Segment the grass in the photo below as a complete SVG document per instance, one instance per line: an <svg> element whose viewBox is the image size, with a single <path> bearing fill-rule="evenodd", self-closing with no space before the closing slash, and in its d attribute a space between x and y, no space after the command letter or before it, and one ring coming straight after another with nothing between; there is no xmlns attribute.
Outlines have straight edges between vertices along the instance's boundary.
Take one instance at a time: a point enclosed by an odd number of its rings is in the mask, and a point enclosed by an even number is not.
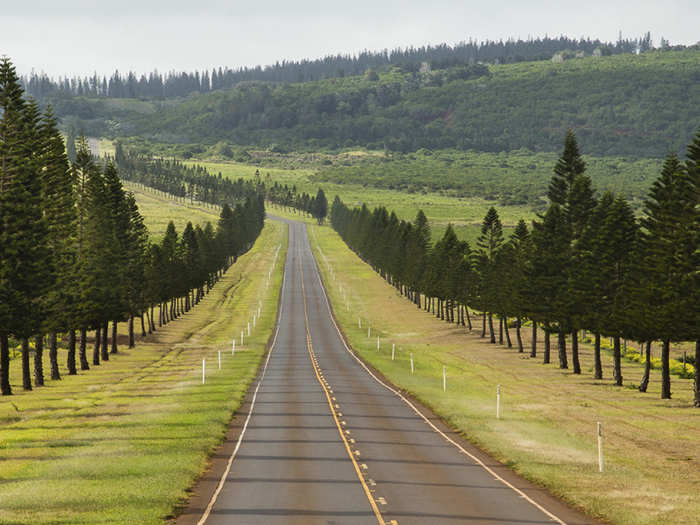
<svg viewBox="0 0 700 525"><path fill-rule="evenodd" d="M382 206L394 211L400 219L413 220L421 208L429 219L434 239L440 238L449 223L454 226L458 236L473 243L478 235L481 222L491 206L495 206L507 231L515 227L519 219L535 219L535 214L527 205L499 206L496 202L476 197L455 197L434 192L408 194L397 190L369 188L359 184L341 184L325 182L320 185L324 189L330 205L337 194L348 206L360 206L365 202L369 207ZM253 178L258 170L261 178L266 184L277 182L283 185L296 186L299 192L305 192L315 195L319 185L313 178L313 171L306 169L293 169L269 168L233 162L205 162L197 161L192 163L206 167L210 172L234 179L241 178Z"/></svg>
<svg viewBox="0 0 700 525"><path fill-rule="evenodd" d="M209 207L202 203L191 204L186 200L176 200L172 198L163 198L157 194L155 190L123 180L124 187L134 194L139 210L149 231L152 242L159 242L165 234L168 222L172 220L176 227L177 232L181 234L187 223L191 221L195 225L203 225L210 221L215 227L218 220L220 211L219 207Z"/></svg>
<svg viewBox="0 0 700 525"><path fill-rule="evenodd" d="M18 364L13 363L11 379L16 396L0 399L0 524L158 524L174 514L186 499L187 491L207 465L207 458L223 438L226 429L256 373L275 322L286 244L286 227L269 221L253 248L233 265L202 303L185 316L141 340L132 351L123 346L109 361L76 376L67 376L29 393L22 392ZM244 347L237 347L235 358L230 355L231 338L244 327L261 300L262 317ZM278 252L274 276L268 287L261 268L270 268ZM207 358L207 383L201 384L202 361ZM222 370L217 368L217 351L222 349ZM125 327L119 326L124 340ZM60 363L66 362L61 352Z"/></svg>
<svg viewBox="0 0 700 525"><path fill-rule="evenodd" d="M683 524L697 523L700 507L697 496L700 479L700 410L692 408L692 380L672 378L673 400L660 400L660 372L652 371L649 393L641 394L635 389L643 370L639 363L622 363L626 387L613 387L611 357L604 353L605 380L594 380L592 350L588 344L581 347L582 375L577 376L513 350L490 344L479 338L480 324L475 322L475 332L437 320L403 298L352 253L329 227L309 226L310 236L337 317L354 350L395 384L416 396L467 438L515 470L593 516L621 524L642 525L666 523ZM603 423L605 472L597 472L596 422ZM500 383L503 392L502 419L495 419L495 392ZM447 393L442 392L442 367L447 366ZM409 361L412 352L416 373L411 376ZM397 346L396 361L391 360L391 344ZM372 338L367 339L367 320L371 320ZM381 336L381 351L376 351L376 335ZM523 334L528 345L529 328ZM358 317L362 318L362 328L358 328Z"/></svg>

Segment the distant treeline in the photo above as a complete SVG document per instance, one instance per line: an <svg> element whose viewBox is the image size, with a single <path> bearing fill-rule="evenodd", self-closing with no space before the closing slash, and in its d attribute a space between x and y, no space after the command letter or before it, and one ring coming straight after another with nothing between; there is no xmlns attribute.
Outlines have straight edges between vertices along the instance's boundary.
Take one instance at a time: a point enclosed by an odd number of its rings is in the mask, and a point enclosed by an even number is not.
<svg viewBox="0 0 700 525"><path fill-rule="evenodd" d="M34 359L34 386L44 385L43 352L47 340L52 380L62 378L58 358L59 342L67 348L65 371L71 375L101 363L117 352L117 322L129 322L129 347L134 345L134 317L141 318L142 333L146 336L145 317L149 333L157 328L153 310L158 309L158 327L195 306L238 255L248 250L261 231L265 215L263 194L251 194L233 207L224 202L217 227L188 225L179 237L171 221L161 244L151 244L133 195L124 191L115 162L108 161L103 169L93 159L84 136L78 141L74 162L69 162L64 141L50 109L42 115L35 100L27 102L13 66L6 57L0 61L0 394L12 394L10 379L11 350L20 344L23 390L32 390L31 355ZM88 361L87 330L95 330L92 364ZM108 348L111 321L111 344Z"/></svg>
<svg viewBox="0 0 700 525"><path fill-rule="evenodd" d="M488 41L479 42L471 40L454 45L442 44L377 51L366 51L353 55L336 55L314 60L284 61L269 65L234 69L221 67L203 71L138 74L131 72L123 74L118 71L109 76L66 77L54 79L43 73L32 73L22 79L26 91L35 98L84 96L91 97L162 99L229 88L246 81L299 82L363 74L367 69L397 66L409 72L417 72L423 63L428 63L434 70L480 62L491 63L507 63L551 59L555 53L567 51L574 52L580 51L590 55L598 48L603 55L642 52L653 49L651 35L648 33L639 38L620 38L614 43L588 39L572 39L567 37ZM669 43L662 39L660 49L671 49ZM678 50L684 46L673 46Z"/></svg>
<svg viewBox="0 0 700 525"><path fill-rule="evenodd" d="M536 356L537 327L544 329L544 363L550 363L550 334L555 334L560 368L569 368L569 356L574 374L581 374L578 347L580 330L590 331L595 337L595 379L602 379L601 336L613 338L615 385L622 385L621 342L623 338L646 343L645 355L639 358L647 365L639 389L646 392L651 364L650 341L662 341L662 398L671 398L670 341L695 341L695 405L700 407L700 280L700 131L688 148L684 163L674 154L668 154L660 176L649 191L641 219L637 219L625 198L606 192L597 200L574 135L569 132L548 189L549 208L529 226L522 219L510 239L506 239L495 207L486 214L476 246L459 240L450 225L440 240L432 245L428 221L421 210L413 223L402 220L382 206L372 211L365 207L350 209L336 196L331 208L331 223L348 245L406 297L446 321L472 326L468 308L483 312L482 337L486 336L487 320L491 344L496 342L492 315L500 317L500 343L505 332L508 347L512 346L508 325L514 322L519 352L524 352L520 331L524 319L532 321L531 358ZM567 354L567 336L571 336L571 351Z"/></svg>

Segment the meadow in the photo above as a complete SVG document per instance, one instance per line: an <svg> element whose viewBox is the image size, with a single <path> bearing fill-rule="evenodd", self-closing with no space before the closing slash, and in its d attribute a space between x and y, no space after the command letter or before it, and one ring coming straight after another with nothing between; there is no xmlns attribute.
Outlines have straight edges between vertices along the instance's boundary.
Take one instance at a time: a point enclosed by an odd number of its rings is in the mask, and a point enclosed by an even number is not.
<svg viewBox="0 0 700 525"><path fill-rule="evenodd" d="M220 208L202 203L191 203L185 199L163 198L157 191L147 187L124 181L123 183L126 190L133 193L145 224L149 231L149 235L152 242L160 242L166 231L169 222L173 220L177 233L182 233L187 223L191 222L195 225L203 226L209 221L215 226L219 218Z"/></svg>
<svg viewBox="0 0 700 525"><path fill-rule="evenodd" d="M145 338L139 338L133 350L122 344L118 352L100 366L26 392L17 387L13 396L0 401L0 457L3 467L0 473L0 523L7 524L158 524L175 515L185 502L190 488L206 467L208 458L223 439L226 430L254 378L275 323L286 245L286 228L277 222L268 222L253 248L234 264L201 303L190 312ZM259 305L263 313L250 337L231 356L231 341L245 326ZM12 384L21 384L19 367L12 366ZM274 268L269 286L260 268ZM119 325L120 342L126 343L126 325ZM202 360L206 358L206 383L202 385ZM60 350L60 363L65 362L65 350ZM218 368L219 350L222 362Z"/></svg>
<svg viewBox="0 0 700 525"><path fill-rule="evenodd" d="M452 224L460 238L474 242L478 234L483 218L491 206L496 206L507 232L515 227L519 219L535 219L535 212L528 206L522 205L500 206L495 202L477 197L456 197L436 192L407 193L397 190L374 188L368 188L360 184L342 184L327 182L320 184L314 178L315 171L311 169L296 169L270 168L235 162L205 161L192 161L193 164L203 165L212 173L235 179L240 178L255 178L257 171L261 180L268 185L276 182L282 185L296 186L298 192L305 192L315 195L319 186L323 188L330 205L337 194L348 206L361 206L364 202L371 208L384 205L388 210L394 211L400 219L413 220L421 208L429 219L434 240L442 235L448 224Z"/></svg>
<svg viewBox="0 0 700 525"><path fill-rule="evenodd" d="M422 401L465 437L514 470L591 515L619 524L640 525L664 523L685 524L696 523L700 510L696 492L700 482L700 415L692 406L692 380L673 377L673 400L659 400L660 373L652 370L649 392L642 394L635 389L644 369L637 362L623 362L624 388L613 386L610 354L604 353L604 380L593 380L593 352L589 344L581 345L582 375L578 376L527 356L479 338L480 324L475 322L474 332L438 320L409 302L350 251L331 228L309 225L310 237L336 316L350 344L362 358L400 388ZM599 421L603 426L604 473L598 473L596 426ZM496 418L496 385L502 388L501 419ZM442 388L443 365L446 369L447 389ZM391 345L396 345L395 360L391 360ZM411 374L410 362L412 354L416 373ZM367 322L371 325L372 337L367 338ZM523 333L526 346L529 341L527 328ZM376 336L382 341L379 352L376 346Z"/></svg>

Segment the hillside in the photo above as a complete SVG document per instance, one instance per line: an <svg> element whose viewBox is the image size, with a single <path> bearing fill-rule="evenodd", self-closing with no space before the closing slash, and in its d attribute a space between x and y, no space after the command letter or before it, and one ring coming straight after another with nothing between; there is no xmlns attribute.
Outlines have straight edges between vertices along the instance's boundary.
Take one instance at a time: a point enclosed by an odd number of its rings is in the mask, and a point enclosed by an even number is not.
<svg viewBox="0 0 700 525"><path fill-rule="evenodd" d="M562 62L527 62L495 66L462 66L422 73L408 73L397 68L378 74L290 84L245 82L232 89L192 96L179 102L146 102L121 99L117 105L108 100L73 99L68 107L56 108L62 116L78 115L95 133L116 136L142 135L154 141L186 143L227 141L233 144L297 150L340 149L354 146L407 152L425 148L438 149L449 148L493 152L526 148L532 151L557 152L567 128L574 128L583 150L589 154L660 157L671 149L681 151L700 123L700 51L687 50L573 59Z"/></svg>

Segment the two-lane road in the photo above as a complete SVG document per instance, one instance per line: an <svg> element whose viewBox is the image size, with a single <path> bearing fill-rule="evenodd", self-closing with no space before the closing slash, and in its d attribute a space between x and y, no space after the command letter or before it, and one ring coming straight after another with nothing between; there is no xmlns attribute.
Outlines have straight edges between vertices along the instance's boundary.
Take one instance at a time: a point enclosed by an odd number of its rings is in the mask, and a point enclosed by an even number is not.
<svg viewBox="0 0 700 525"><path fill-rule="evenodd" d="M422 416L424 412L374 377L346 347L337 329L311 252L304 224L289 221L289 242L276 336L249 409L249 414L230 464L207 508L192 509L182 516L182 523L231 524L447 524L470 523L507 524L593 523L462 443L438 421Z"/></svg>

